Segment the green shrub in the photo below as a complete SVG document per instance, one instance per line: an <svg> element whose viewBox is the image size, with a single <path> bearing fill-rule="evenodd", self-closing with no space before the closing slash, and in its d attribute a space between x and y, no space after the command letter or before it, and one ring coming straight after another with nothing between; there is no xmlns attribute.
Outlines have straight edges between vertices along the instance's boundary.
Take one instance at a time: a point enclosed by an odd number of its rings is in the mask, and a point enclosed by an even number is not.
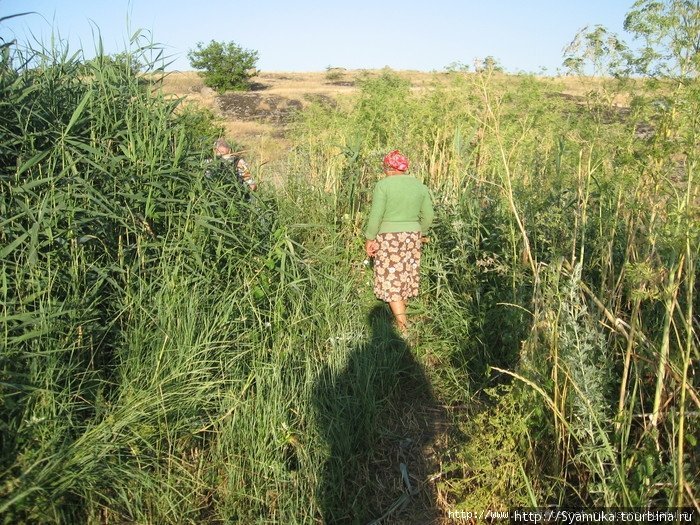
<svg viewBox="0 0 700 525"><path fill-rule="evenodd" d="M246 90L250 87L249 80L255 73L255 68L258 58L258 51L244 49L233 42L223 43L212 40L206 47L202 42L197 43L196 48L187 54L191 64L196 70L204 69L202 75L206 85L221 92L228 90Z"/></svg>
<svg viewBox="0 0 700 525"><path fill-rule="evenodd" d="M325 77L327 81L332 82L337 82L342 81L345 77L345 72L344 68L334 67L329 65L326 69Z"/></svg>

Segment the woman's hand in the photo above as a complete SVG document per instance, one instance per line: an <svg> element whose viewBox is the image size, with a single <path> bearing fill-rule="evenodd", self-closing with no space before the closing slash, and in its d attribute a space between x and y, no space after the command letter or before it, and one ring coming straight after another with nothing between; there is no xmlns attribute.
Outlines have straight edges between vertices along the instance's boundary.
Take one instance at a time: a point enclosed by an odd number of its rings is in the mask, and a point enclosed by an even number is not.
<svg viewBox="0 0 700 525"><path fill-rule="evenodd" d="M366 240L365 247L365 249L367 256L371 257L375 256L379 248L379 243L375 240Z"/></svg>

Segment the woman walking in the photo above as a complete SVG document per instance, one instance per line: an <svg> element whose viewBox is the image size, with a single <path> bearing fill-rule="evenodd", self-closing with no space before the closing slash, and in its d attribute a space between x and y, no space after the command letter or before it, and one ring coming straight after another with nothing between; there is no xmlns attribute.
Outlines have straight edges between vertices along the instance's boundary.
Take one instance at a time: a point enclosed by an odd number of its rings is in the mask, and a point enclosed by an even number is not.
<svg viewBox="0 0 700 525"><path fill-rule="evenodd" d="M388 303L394 315L398 329L404 334L407 328L406 309L407 298L417 296L419 288L419 268L423 237L432 223L434 214L430 195L426 186L406 172L409 166L408 159L396 149L384 157L383 168L386 177L377 182L374 189L371 209L364 233L366 238L365 249L368 256L374 258L374 292L377 298Z"/></svg>

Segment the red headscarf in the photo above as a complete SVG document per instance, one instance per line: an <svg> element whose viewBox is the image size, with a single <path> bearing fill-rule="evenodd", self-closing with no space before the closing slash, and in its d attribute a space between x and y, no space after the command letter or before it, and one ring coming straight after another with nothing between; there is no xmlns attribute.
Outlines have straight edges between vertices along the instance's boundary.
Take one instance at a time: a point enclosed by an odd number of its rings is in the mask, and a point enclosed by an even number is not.
<svg viewBox="0 0 700 525"><path fill-rule="evenodd" d="M395 170L403 172L407 170L409 166L408 159L397 150L393 150L384 157L383 161L384 165Z"/></svg>

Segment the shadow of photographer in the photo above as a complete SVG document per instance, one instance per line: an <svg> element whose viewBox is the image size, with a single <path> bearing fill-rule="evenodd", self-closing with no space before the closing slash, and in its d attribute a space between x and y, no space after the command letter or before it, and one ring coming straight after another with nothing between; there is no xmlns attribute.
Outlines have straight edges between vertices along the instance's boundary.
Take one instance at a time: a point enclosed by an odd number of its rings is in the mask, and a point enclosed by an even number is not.
<svg viewBox="0 0 700 525"><path fill-rule="evenodd" d="M424 524L436 522L439 515L434 489L428 478L435 468L431 447L445 415L435 400L430 383L423 368L415 359L409 346L394 330L391 313L382 305L372 309L368 316L371 336L367 342L351 350L344 365L339 369L327 363L315 381L313 400L317 430L326 447L325 460L318 486L317 496L323 524L356 524L379 523Z"/></svg>

